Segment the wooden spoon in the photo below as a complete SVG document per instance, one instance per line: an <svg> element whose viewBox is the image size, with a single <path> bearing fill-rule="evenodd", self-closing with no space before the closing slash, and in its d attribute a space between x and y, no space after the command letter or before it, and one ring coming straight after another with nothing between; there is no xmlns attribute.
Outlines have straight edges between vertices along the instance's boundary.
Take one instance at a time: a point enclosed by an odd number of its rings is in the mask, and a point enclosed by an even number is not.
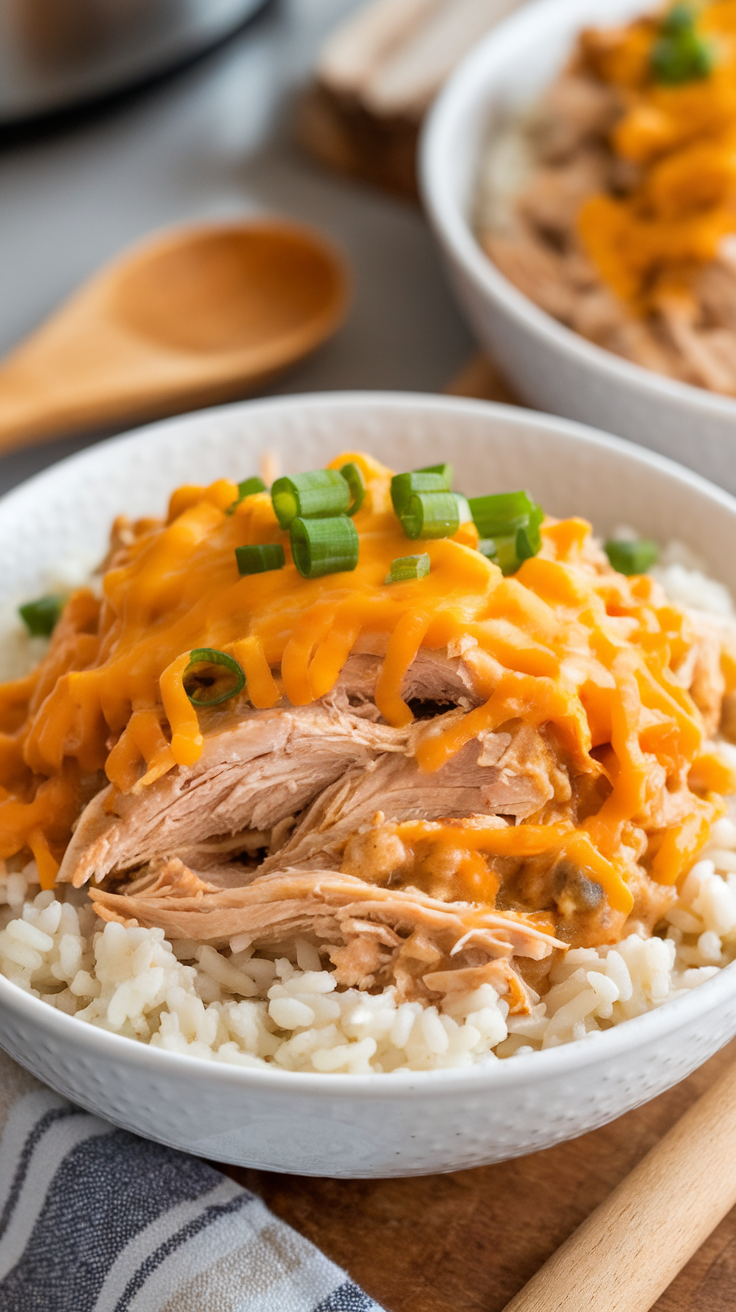
<svg viewBox="0 0 736 1312"><path fill-rule="evenodd" d="M647 1312L736 1201L736 1063L732 1064L548 1261L507 1306L505 1312Z"/></svg>
<svg viewBox="0 0 736 1312"><path fill-rule="evenodd" d="M174 230L131 250L99 272L0 364L0 452L72 431L168 414L246 394L316 347L334 331L345 316L349 283L343 262L321 238L305 228L280 222L238 222Z"/></svg>

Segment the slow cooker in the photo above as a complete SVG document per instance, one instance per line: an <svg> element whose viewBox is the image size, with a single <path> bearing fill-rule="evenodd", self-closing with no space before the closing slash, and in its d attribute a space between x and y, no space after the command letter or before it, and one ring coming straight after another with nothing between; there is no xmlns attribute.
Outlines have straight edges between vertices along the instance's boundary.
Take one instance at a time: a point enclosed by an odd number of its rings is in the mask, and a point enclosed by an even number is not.
<svg viewBox="0 0 736 1312"><path fill-rule="evenodd" d="M263 5L266 0L0 0L0 126L31 119L104 97L151 78L187 60L224 38Z"/></svg>

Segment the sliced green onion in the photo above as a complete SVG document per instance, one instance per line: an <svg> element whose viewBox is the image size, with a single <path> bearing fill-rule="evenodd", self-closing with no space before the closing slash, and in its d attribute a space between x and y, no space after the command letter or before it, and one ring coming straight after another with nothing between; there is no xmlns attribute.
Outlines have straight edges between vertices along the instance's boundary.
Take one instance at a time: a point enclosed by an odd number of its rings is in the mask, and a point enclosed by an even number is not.
<svg viewBox="0 0 736 1312"><path fill-rule="evenodd" d="M688 31L693 27L695 20L695 14L689 3L676 3L664 16L660 25L660 31L667 35L678 35Z"/></svg>
<svg viewBox="0 0 736 1312"><path fill-rule="evenodd" d="M273 508L282 530L288 528L294 519L321 518L346 514L351 502L351 490L347 481L339 471L325 469L277 479L271 489Z"/></svg>
<svg viewBox="0 0 736 1312"><path fill-rule="evenodd" d="M445 462L416 470L415 473L432 473L439 474L445 481L447 488L450 489L453 481L453 467L451 463Z"/></svg>
<svg viewBox="0 0 736 1312"><path fill-rule="evenodd" d="M530 519L530 521L524 530L528 537L532 550L532 554L536 555L541 549L542 542L541 537L540 528L544 518L544 513L539 506Z"/></svg>
<svg viewBox="0 0 736 1312"><path fill-rule="evenodd" d="M461 525L471 522L473 518L469 503L466 497L459 493L453 493L458 506L459 522Z"/></svg>
<svg viewBox="0 0 736 1312"><path fill-rule="evenodd" d="M19 607L19 613L25 624L30 635L47 637L51 635L59 619L65 603L65 597L49 595L27 603Z"/></svg>
<svg viewBox="0 0 736 1312"><path fill-rule="evenodd" d="M446 493L450 491L445 477L433 470L409 472L396 475L391 479L391 495L392 503L395 513L400 517L413 494L437 492Z"/></svg>
<svg viewBox="0 0 736 1312"><path fill-rule="evenodd" d="M415 492L405 504L399 517L406 536L411 539L434 539L452 536L459 529L460 515L457 499L450 491L430 491L428 492Z"/></svg>
<svg viewBox="0 0 736 1312"><path fill-rule="evenodd" d="M311 519L295 518L290 525L290 540L293 559L299 573L305 578L321 577L328 574L354 570L358 564L359 550L359 537L353 521L344 514L326 519Z"/></svg>
<svg viewBox="0 0 736 1312"><path fill-rule="evenodd" d="M362 473L359 467L351 462L341 467L339 472L347 482L352 500L346 512L350 517L354 516L361 507L365 496L365 485Z"/></svg>
<svg viewBox="0 0 736 1312"><path fill-rule="evenodd" d="M714 62L714 53L711 45L697 32L695 24L695 13L688 4L676 4L663 19L660 28L660 33L651 50L651 69L655 81L667 85L677 85L690 81L701 80L708 77L712 70Z"/></svg>
<svg viewBox="0 0 736 1312"><path fill-rule="evenodd" d="M280 544L259 544L241 546L234 549L239 572L241 576L249 575L281 569L285 563L284 547Z"/></svg>
<svg viewBox="0 0 736 1312"><path fill-rule="evenodd" d="M238 497L227 509L225 514L232 515L239 504L247 497L267 490L266 485L260 477L255 476L238 483Z"/></svg>
<svg viewBox="0 0 736 1312"><path fill-rule="evenodd" d="M234 658L219 650L210 648L191 650L190 660L184 672L183 678L184 688L191 703L198 707L209 707L217 705L233 697L243 690L246 681L243 669Z"/></svg>
<svg viewBox="0 0 736 1312"><path fill-rule="evenodd" d="M524 491L470 498L469 507L480 536L479 550L500 567L505 575L515 573L524 561L536 555L541 548L540 526L544 517L543 509Z"/></svg>
<svg viewBox="0 0 736 1312"><path fill-rule="evenodd" d="M400 582L424 578L430 573L430 558L428 554L424 553L394 559L385 580L386 585Z"/></svg>
<svg viewBox="0 0 736 1312"><path fill-rule="evenodd" d="M479 543L479 549L484 555L501 569L504 575L510 575L517 571L522 562L517 553L515 534L491 539L481 539Z"/></svg>
<svg viewBox="0 0 736 1312"><path fill-rule="evenodd" d="M470 511L481 538L490 538L515 533L518 528L534 523L538 527L543 518L542 510L525 491L520 491L473 498L469 500Z"/></svg>
<svg viewBox="0 0 736 1312"><path fill-rule="evenodd" d="M516 533L497 537L493 539L480 539L478 550L499 566L505 576L513 574L519 569L524 560L529 559L538 554L541 544L538 529L534 532L521 527Z"/></svg>
<svg viewBox="0 0 736 1312"><path fill-rule="evenodd" d="M248 496L267 491L265 482L259 476L254 476L238 483L238 488L239 500Z"/></svg>
<svg viewBox="0 0 736 1312"><path fill-rule="evenodd" d="M659 549L654 541L646 539L637 540L607 540L604 547L610 563L615 570L627 576L645 573L657 560L659 556Z"/></svg>
<svg viewBox="0 0 736 1312"><path fill-rule="evenodd" d="M521 562L537 555L541 547L541 537L537 526L531 526L518 528L515 538L515 548L517 556Z"/></svg>

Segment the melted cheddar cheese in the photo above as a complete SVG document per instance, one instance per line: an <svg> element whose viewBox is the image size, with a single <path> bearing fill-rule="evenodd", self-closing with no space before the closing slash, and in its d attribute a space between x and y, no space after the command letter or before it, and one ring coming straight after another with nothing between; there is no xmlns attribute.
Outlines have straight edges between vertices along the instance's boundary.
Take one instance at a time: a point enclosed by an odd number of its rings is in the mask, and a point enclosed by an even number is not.
<svg viewBox="0 0 736 1312"><path fill-rule="evenodd" d="M122 793L140 793L172 768L191 766L203 750L203 725L182 679L193 648L213 647L233 656L246 672L247 705L268 709L284 698L298 707L327 695L351 652L363 650L384 656L375 701L388 724L402 726L414 718L401 693L404 675L421 647L463 656L482 702L477 709L439 721L421 736L417 754L422 769L434 772L469 741L512 720L552 728L572 768L606 781L607 795L597 811L576 827L566 816L517 824L407 824L401 832L406 845L455 844L470 879L489 870L477 857L566 855L602 886L611 907L625 914L633 905L629 879L651 800L666 790L687 797L686 817L650 836L644 859L653 878L673 884L693 859L734 780L710 749L704 749L701 715L675 675L694 644L688 620L648 577L624 578L598 558L585 520L546 521L541 552L508 578L478 551L475 526L464 524L453 538L421 543L432 561L429 576L388 586L384 581L394 558L407 554L407 540L390 504L390 471L362 454L342 454L331 467L353 460L363 471L368 492L355 521L361 545L357 569L308 581L297 573L267 493L250 496L228 514L238 490L230 480L175 491L166 521L143 520L122 533L103 574L101 599L85 588L70 597L42 664L24 678L0 687L0 857L30 850L38 862L43 884L49 887L83 804L109 780ZM237 545L281 542L287 555L284 569L240 578L234 553Z"/></svg>
<svg viewBox="0 0 736 1312"><path fill-rule="evenodd" d="M607 285L642 314L657 307L663 296L683 298L695 271L716 257L723 238L736 232L736 0L717 0L698 9L697 30L714 51L713 66L708 76L672 85L657 82L651 72L651 58L663 13L639 19L621 30L584 32L579 52L584 66L619 93L623 110L609 138L612 151L631 171L635 183L624 197L601 193L589 198L580 209L578 224L581 240Z"/></svg>

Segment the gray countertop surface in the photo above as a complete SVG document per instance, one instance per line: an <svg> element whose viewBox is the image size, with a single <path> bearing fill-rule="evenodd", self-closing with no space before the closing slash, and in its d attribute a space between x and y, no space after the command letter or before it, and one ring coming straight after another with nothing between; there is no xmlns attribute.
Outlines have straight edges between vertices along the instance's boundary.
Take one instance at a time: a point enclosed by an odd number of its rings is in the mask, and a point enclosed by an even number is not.
<svg viewBox="0 0 736 1312"><path fill-rule="evenodd" d="M293 140L294 109L324 35L354 4L355 0L271 0L262 13L223 46L154 86L68 123L0 147L0 351L10 350L97 267L142 236L172 224L237 215L278 214L318 226L341 247L353 269L354 299L349 319L336 337L271 388L276 393L360 388L440 391L472 351L472 339L449 294L436 245L417 207L331 175L304 155ZM0 492L91 441L88 436L27 449L0 459Z"/></svg>

